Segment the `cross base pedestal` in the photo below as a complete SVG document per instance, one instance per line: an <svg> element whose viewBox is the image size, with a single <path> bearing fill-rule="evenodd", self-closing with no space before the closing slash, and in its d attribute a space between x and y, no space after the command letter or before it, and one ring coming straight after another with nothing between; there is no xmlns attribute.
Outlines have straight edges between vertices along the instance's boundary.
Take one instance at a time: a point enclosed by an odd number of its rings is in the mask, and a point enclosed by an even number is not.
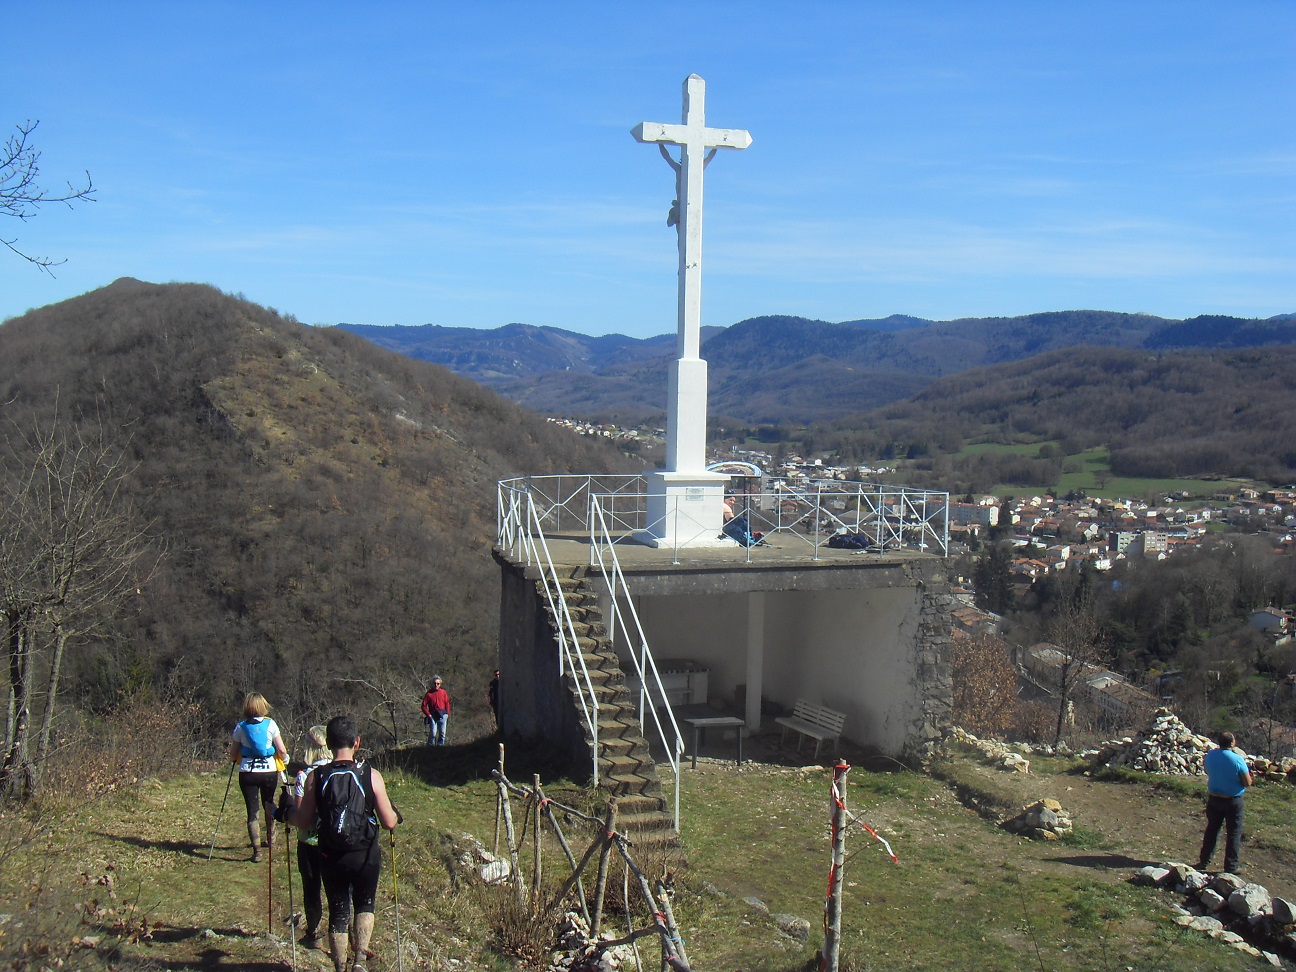
<svg viewBox="0 0 1296 972"><path fill-rule="evenodd" d="M724 524L723 506L726 488L730 477L726 474L702 472L654 472L648 474L647 517L646 529L635 534L635 541L654 547L709 547L732 546L734 541L720 534Z"/></svg>

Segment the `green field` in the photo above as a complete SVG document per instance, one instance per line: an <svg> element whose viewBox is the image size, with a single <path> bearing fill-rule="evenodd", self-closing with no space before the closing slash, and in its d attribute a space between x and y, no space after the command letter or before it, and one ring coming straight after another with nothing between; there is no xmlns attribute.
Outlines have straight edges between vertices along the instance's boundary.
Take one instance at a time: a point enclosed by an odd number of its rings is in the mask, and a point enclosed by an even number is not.
<svg viewBox="0 0 1296 972"><path fill-rule="evenodd" d="M1193 498L1207 498L1222 492L1233 492L1244 486L1264 487L1250 480L1231 478L1196 479L1192 478L1158 479L1111 476L1108 449L1100 448L1066 457L1067 466L1078 461L1082 467L1077 471L1063 473L1056 485L1059 495L1080 489L1090 496L1105 498L1141 498L1150 494L1163 495L1186 492ZM979 443L967 445L952 457L982 455L1004 455L1033 456L1038 454L1041 446L1054 443ZM1006 483L998 484L992 492L998 493L1039 491L1039 487L1031 487Z"/></svg>

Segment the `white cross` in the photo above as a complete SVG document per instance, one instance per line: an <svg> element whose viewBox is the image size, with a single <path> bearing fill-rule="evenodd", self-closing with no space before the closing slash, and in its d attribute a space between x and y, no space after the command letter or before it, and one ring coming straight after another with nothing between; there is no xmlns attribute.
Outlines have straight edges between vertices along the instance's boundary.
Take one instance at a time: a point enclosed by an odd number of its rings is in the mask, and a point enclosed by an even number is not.
<svg viewBox="0 0 1296 972"><path fill-rule="evenodd" d="M643 122L631 130L635 138L642 143L656 143L677 174L679 224L677 228L679 257L678 316L678 367L668 414L667 470L701 469L704 464L706 416L706 391L705 362L700 362L700 327L703 169L719 148L744 149L753 142L746 130L707 128L705 124L705 81L692 74L684 81L682 125ZM673 160L665 148L669 143L681 146L680 162ZM701 367L684 364L696 360ZM700 413L697 406L700 380Z"/></svg>

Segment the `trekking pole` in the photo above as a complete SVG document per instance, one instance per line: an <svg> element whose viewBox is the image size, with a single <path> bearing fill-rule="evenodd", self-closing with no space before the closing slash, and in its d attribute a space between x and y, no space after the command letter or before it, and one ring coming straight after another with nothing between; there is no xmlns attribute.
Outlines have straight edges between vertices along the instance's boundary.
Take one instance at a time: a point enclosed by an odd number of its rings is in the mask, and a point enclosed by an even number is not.
<svg viewBox="0 0 1296 972"><path fill-rule="evenodd" d="M391 857L392 887L394 906L396 943L397 951L397 966L398 972L403 972L403 962L400 923L400 916L396 861L396 849L394 833L394 829L389 832Z"/></svg>
<svg viewBox="0 0 1296 972"><path fill-rule="evenodd" d="M286 867L288 877L289 915L285 922L288 926L289 936L291 944L292 968L296 968L296 932L300 915L296 911L294 902L292 872L291 833L287 828L287 824L285 821Z"/></svg>
<svg viewBox="0 0 1296 972"><path fill-rule="evenodd" d="M270 836L267 841L268 847L267 898L267 937L273 936L273 897L272 893L273 879L273 832L272 828L273 818L271 817L266 820L266 833Z"/></svg>
<svg viewBox="0 0 1296 972"><path fill-rule="evenodd" d="M231 786L235 768L237 764L231 761L230 771L224 796L214 831L209 851L208 860L209 862L214 851L214 845L228 797Z"/></svg>

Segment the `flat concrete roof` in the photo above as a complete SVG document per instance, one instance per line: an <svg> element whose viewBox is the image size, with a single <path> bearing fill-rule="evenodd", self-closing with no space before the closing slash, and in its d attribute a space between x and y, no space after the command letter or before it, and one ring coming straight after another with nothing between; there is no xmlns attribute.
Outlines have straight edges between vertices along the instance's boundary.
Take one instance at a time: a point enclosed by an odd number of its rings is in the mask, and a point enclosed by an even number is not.
<svg viewBox="0 0 1296 972"><path fill-rule="evenodd" d="M635 542L628 536L616 545L617 560L626 576L706 574L728 574L735 580L745 571L766 575L767 581L758 585L762 589L777 574L787 574L786 580L772 584L775 590L803 584L812 588L820 585L807 582L807 573L818 571L840 575L842 571L876 573L879 569L913 567L935 568L943 559L939 555L915 550L902 550L883 553L820 547L817 556L813 543L794 533L777 533L767 537L764 542L748 548L735 544L711 547L656 548ZM566 534L546 537L549 552L556 566L589 566L591 562L591 544L587 535ZM517 563L508 551L497 550L506 561ZM841 584L840 578L827 586L835 587ZM861 579L844 586L856 586Z"/></svg>

